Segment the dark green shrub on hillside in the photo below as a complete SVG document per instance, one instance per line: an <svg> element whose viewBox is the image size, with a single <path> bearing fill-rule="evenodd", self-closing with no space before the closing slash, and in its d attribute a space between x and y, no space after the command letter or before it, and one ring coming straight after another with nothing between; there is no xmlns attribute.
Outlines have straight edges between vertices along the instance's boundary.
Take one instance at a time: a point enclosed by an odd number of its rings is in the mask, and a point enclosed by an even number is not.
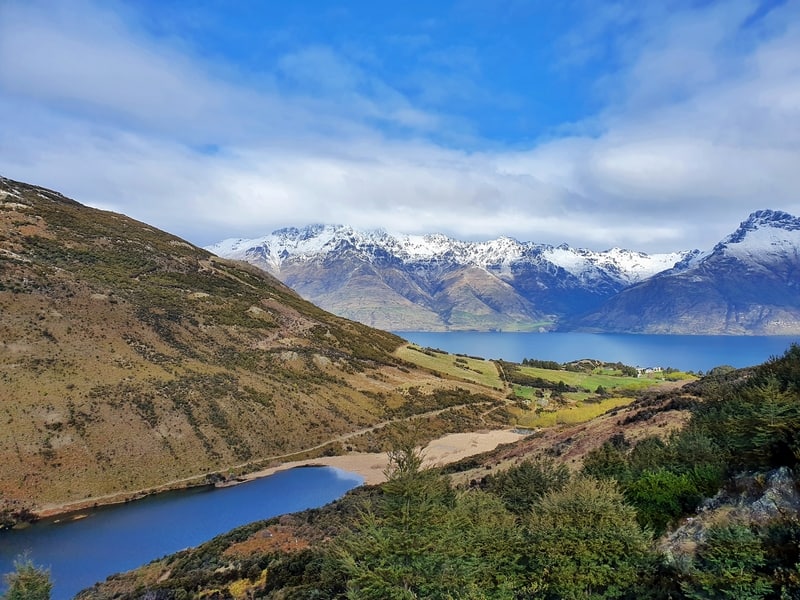
<svg viewBox="0 0 800 600"><path fill-rule="evenodd" d="M49 600L52 584L48 570L35 566L29 558L20 558L14 562L15 571L4 576L5 582L8 587L6 593L2 596L2 600Z"/></svg>
<svg viewBox="0 0 800 600"><path fill-rule="evenodd" d="M583 468L583 473L588 476L600 479L613 479L621 483L629 481L631 470L624 450L608 440L602 446L588 453L584 459Z"/></svg>
<svg viewBox="0 0 800 600"><path fill-rule="evenodd" d="M613 483L578 477L559 490L551 492L544 496L531 514L526 545L529 583L540 591L533 597L546 599L583 598L601 599L620 598L626 595L640 577L646 565L650 538L638 525L634 509L627 505Z"/></svg>
<svg viewBox="0 0 800 600"><path fill-rule="evenodd" d="M789 392L800 393L800 345L795 343L791 345L782 357L774 357L762 365L756 368L754 373L753 380L757 385L763 385L773 379L778 383L780 391Z"/></svg>
<svg viewBox="0 0 800 600"><path fill-rule="evenodd" d="M800 598L800 521L797 516L793 518L772 523L762 531L760 535L765 554L766 563L764 570L768 573L772 573L776 585L781 589L781 598Z"/></svg>
<svg viewBox="0 0 800 600"><path fill-rule="evenodd" d="M390 454L392 469L382 495L372 504L366 506L353 531L335 542L336 569L345 575L347 582L347 597L360 599L417 598L445 599L458 597L513 598L513 589L516 584L517 554L513 549L519 547L514 517L504 509L501 501L490 494L473 491L457 497L445 479L432 471L420 471L420 455L411 447L405 447Z"/></svg>
<svg viewBox="0 0 800 600"><path fill-rule="evenodd" d="M527 515L538 500L550 491L559 490L569 481L570 476L569 471L564 464L555 462L552 458L539 458L535 460L526 460L498 474L489 476L485 479L485 486L488 491L502 499L507 509L518 516Z"/></svg>
<svg viewBox="0 0 800 600"><path fill-rule="evenodd" d="M548 360L544 360L524 358L521 364L525 366L550 370L562 370L562 365L556 361Z"/></svg>
<svg viewBox="0 0 800 600"><path fill-rule="evenodd" d="M766 597L772 591L772 587L763 569L766 562L765 553L760 539L747 526L736 524L710 527L706 540L698 549L694 562L689 571L689 576L682 586L687 598L700 600L715 599L758 600Z"/></svg>
<svg viewBox="0 0 800 600"><path fill-rule="evenodd" d="M679 475L665 469L647 472L628 484L625 489L625 497L636 509L639 523L644 527L650 528L657 534L663 533L670 524L674 522L682 515L696 508L702 497L692 479L686 474Z"/></svg>
<svg viewBox="0 0 800 600"><path fill-rule="evenodd" d="M655 471L670 462L670 454L666 443L659 438L654 436L650 436L639 441L630 452L628 459L631 470L634 474L640 474L649 471Z"/></svg>
<svg viewBox="0 0 800 600"><path fill-rule="evenodd" d="M710 401L698 407L693 416L692 425L707 433L715 443L723 449L729 465L733 470L750 469L769 469L781 466L795 466L800 458L800 393L795 391L773 376L762 383L754 382L733 391L723 398Z"/></svg>

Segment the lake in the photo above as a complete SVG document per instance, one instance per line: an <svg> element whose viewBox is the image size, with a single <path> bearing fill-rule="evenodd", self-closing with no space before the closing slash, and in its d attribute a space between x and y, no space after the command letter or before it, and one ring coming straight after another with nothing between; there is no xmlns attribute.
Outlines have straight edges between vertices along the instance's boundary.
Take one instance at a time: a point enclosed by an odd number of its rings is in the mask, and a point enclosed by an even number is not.
<svg viewBox="0 0 800 600"><path fill-rule="evenodd" d="M271 476L226 488L200 488L161 494L126 504L104 507L85 512L88 516L79 520L55 523L51 520L44 520L22 530L0 531L0 575L12 571L14 559L26 551L35 564L50 567L54 584L52 600L64 600L112 574L136 568L154 559L201 543L241 525L282 514L321 506L338 498L364 481L360 476L329 467L309 467L283 471ZM6 586L0 579L0 590Z"/></svg>
<svg viewBox="0 0 800 600"><path fill-rule="evenodd" d="M0 532L0 574L13 570L13 560L27 550L35 563L50 567L54 584L53 600L65 599L111 574L135 568L156 558L208 540L235 527L257 520L327 504L363 482L359 476L328 467L287 470L268 477L230 488L216 489L201 488L164 494L123 505L100 508L89 512L85 519L60 523L44 521L23 530ZM699 372L724 364L736 367L751 366L783 353L791 343L800 343L800 336L761 337L751 336L675 336L577 333L401 332L401 336L415 343L456 353L515 361L531 358L566 362L583 358L592 358L638 366L659 366Z"/></svg>
<svg viewBox="0 0 800 600"><path fill-rule="evenodd" d="M584 358L592 358L610 362L621 362L628 365L645 367L650 366L671 367L685 371L706 372L716 366L729 365L739 368L759 364L774 356L782 355L791 343L800 343L800 336L728 336L561 333L462 332L396 332L402 337L421 346L486 358L520 362L525 358L552 360L563 363Z"/></svg>

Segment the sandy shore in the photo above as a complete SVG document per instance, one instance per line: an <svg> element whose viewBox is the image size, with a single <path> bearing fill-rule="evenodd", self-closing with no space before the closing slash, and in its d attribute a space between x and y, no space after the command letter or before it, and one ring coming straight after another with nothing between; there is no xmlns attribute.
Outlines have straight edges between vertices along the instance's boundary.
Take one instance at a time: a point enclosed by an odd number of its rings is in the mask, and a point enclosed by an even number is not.
<svg viewBox="0 0 800 600"><path fill-rule="evenodd" d="M515 442L525 436L512 430L507 429L479 432L451 434L430 442L423 450L424 466L439 466L454 462L473 455L492 450L501 444ZM388 457L386 453L352 453L346 455L326 457L282 463L272 467L248 473L240 477L237 481L248 481L267 476L283 470L304 466L330 466L359 475L364 478L364 484L378 484L385 481L385 471L388 465ZM121 492L74 502L44 506L34 512L41 518L58 516L99 506L126 502L162 492L204 483L205 475L199 475L167 483L157 488L132 492Z"/></svg>
<svg viewBox="0 0 800 600"><path fill-rule="evenodd" d="M423 450L424 466L439 466L455 462L464 458L492 450L501 444L515 442L525 436L510 429L480 432L451 434L430 442ZM385 471L388 465L388 457L386 453L352 453L346 455L316 458L307 460L283 463L277 466L261 470L244 475L242 479L246 481L271 475L279 471L297 467L314 465L334 467L363 476L366 484L378 484L385 481Z"/></svg>

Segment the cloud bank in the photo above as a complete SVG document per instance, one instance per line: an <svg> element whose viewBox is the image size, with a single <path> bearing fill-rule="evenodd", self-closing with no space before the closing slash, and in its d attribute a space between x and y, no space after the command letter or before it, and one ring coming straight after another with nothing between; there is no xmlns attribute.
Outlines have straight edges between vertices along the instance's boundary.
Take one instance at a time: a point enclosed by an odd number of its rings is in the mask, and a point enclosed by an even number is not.
<svg viewBox="0 0 800 600"><path fill-rule="evenodd" d="M648 251L710 247L755 209L770 208L800 212L800 2L769 4L737 0L695 6L678 2L665 11L624 2L593 12L592 3L573 2L574 25L554 36L551 78L593 65L589 85L575 93L591 94L599 108L573 121L546 124L534 139L498 140L482 133L478 115L448 108L470 97L491 113L491 79L481 64L481 48L436 49L421 20L418 35L391 41L427 54L425 68L397 74L380 66L380 49L345 47L327 38L304 39L258 63L240 63L221 52L213 55L183 28L154 33L138 4L81 2L65 3L9 0L0 9L0 174L57 189L83 202L129 214L202 245L229 237L253 237L283 226L322 222L411 233L442 232L473 240L508 235L524 240L604 248L619 246ZM514 105L514 96L498 92L498 111ZM438 81L436 67L447 71Z"/></svg>

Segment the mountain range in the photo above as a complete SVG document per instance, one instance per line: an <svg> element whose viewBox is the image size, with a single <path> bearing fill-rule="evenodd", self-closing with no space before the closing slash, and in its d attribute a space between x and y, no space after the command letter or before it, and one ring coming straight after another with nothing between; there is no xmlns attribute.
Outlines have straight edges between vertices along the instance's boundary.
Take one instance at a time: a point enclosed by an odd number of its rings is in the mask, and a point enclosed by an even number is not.
<svg viewBox="0 0 800 600"><path fill-rule="evenodd" d="M783 212L763 210L754 213L734 232L708 252L688 256L670 269L623 290L593 312L576 320L574 326L605 331L622 331L654 333L761 334L795 334L800 332L800 219Z"/></svg>
<svg viewBox="0 0 800 600"><path fill-rule="evenodd" d="M347 226L315 225L303 228L284 228L258 239L228 239L206 248L217 255L248 262L269 272L309 300L336 314L389 331L500 330L536 331L567 330L649 333L790 334L800 332L800 296L797 291L800 268L800 219L780 211L764 210L753 213L737 230L709 251L692 250L653 254L615 248L599 251L518 241L507 237L485 242L459 241L441 234L418 236L374 231L362 232Z"/></svg>

